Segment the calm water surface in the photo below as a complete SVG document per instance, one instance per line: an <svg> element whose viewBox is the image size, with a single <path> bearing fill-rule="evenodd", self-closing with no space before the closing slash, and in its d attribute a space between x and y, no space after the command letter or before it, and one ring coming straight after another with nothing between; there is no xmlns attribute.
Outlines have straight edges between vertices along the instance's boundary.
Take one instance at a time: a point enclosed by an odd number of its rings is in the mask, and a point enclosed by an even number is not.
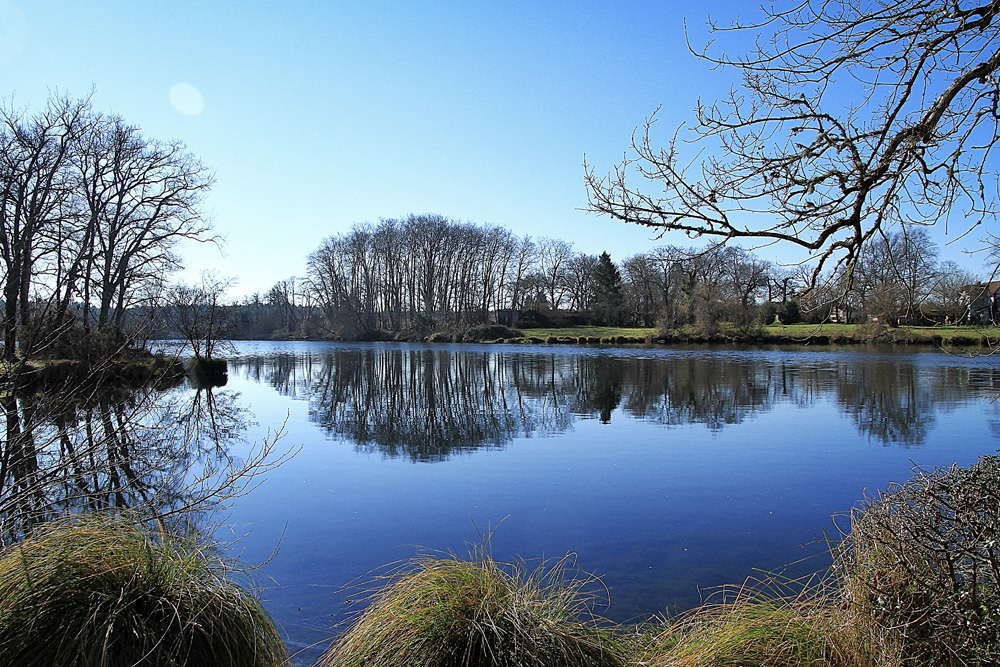
<svg viewBox="0 0 1000 667"><path fill-rule="evenodd" d="M464 553L490 531L494 556L501 560L553 558L573 552L581 570L601 575L611 601L596 611L615 621L628 622L695 605L715 587L772 571L798 575L825 567L824 547L812 542L863 497L909 477L912 466L964 465L998 449L1000 373L993 358L969 358L934 352L911 353L835 350L598 349L567 347L372 344L242 343L230 361L229 384L214 390L216 400L248 410L253 423L245 435L251 442L284 425L283 445L302 450L232 507L227 525L244 560L263 564L264 598L294 650L321 642L300 656L305 665L318 656L363 591L352 586L383 566L429 551Z"/></svg>

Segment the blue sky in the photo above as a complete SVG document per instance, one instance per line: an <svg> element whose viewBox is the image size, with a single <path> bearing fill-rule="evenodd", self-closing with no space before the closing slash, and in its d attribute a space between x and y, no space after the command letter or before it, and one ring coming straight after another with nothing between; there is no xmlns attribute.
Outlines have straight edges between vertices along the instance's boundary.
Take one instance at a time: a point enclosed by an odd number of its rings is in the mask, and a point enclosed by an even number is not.
<svg viewBox="0 0 1000 667"><path fill-rule="evenodd" d="M205 209L226 241L222 253L211 247L183 247L188 279L207 268L238 278L237 295L266 290L278 280L305 273L305 258L327 236L347 231L354 223L415 213L438 213L457 220L506 226L519 235L562 237L587 254L609 251L616 261L666 242L689 244L682 236L651 241L649 231L584 212L583 158L607 172L621 158L634 128L661 104L663 125L673 127L688 119L699 97L712 99L729 88L728 74L715 72L687 51L684 19L695 45L705 45L707 16L728 20L755 5L728 1L550 2L273 2L0 0L0 95L17 106L40 109L53 89L79 98L93 92L94 109L119 114L154 139L181 139L217 176Z"/></svg>

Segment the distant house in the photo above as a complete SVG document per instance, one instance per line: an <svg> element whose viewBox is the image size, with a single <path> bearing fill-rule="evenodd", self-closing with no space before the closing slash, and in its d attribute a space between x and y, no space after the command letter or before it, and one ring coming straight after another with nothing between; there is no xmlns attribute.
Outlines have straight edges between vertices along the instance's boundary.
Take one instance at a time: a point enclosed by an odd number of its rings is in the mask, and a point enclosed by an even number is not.
<svg viewBox="0 0 1000 667"><path fill-rule="evenodd" d="M1000 297L998 293L1000 289L1000 281L992 281L985 283L979 283L967 286L962 290L963 296L969 304L968 319L970 323L985 323L994 324L1000 321Z"/></svg>
<svg viewBox="0 0 1000 667"><path fill-rule="evenodd" d="M919 316L918 323L923 324L929 323L938 324L952 324L947 309L939 304L931 303L923 303L919 305Z"/></svg>
<svg viewBox="0 0 1000 667"><path fill-rule="evenodd" d="M546 319L536 310L499 309L494 312L494 321L498 324L516 328L533 327L541 326Z"/></svg>

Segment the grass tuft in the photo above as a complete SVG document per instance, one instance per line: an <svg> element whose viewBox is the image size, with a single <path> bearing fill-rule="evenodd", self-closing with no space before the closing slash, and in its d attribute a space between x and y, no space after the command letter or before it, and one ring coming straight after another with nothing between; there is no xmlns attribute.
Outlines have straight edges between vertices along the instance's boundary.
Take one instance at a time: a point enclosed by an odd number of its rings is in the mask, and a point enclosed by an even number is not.
<svg viewBox="0 0 1000 667"><path fill-rule="evenodd" d="M723 602L703 605L659 629L647 631L645 636L637 645L635 660L629 663L651 667L736 667L747 665L774 667L832 667L848 664L860 664L837 620L836 609L823 597L775 595L767 593L760 587L745 586L730 597L731 589L724 589L722 596L732 598Z"/></svg>
<svg viewBox="0 0 1000 667"><path fill-rule="evenodd" d="M120 515L92 515L53 523L38 529L33 536L0 552L0 664L28 667L112 667L138 665L202 665L216 667L269 667L287 664L286 651L270 618L256 598L228 578L232 568L218 556L208 552L194 539L150 528Z"/></svg>
<svg viewBox="0 0 1000 667"><path fill-rule="evenodd" d="M389 583L372 594L370 604L319 663L324 667L349 667L365 665L384 667L619 667L624 664L617 640L590 615L583 589L593 580L568 577L566 558L550 567L541 566L528 573L523 566L498 563L483 550L476 550L469 561L450 557L419 557L391 575Z"/></svg>

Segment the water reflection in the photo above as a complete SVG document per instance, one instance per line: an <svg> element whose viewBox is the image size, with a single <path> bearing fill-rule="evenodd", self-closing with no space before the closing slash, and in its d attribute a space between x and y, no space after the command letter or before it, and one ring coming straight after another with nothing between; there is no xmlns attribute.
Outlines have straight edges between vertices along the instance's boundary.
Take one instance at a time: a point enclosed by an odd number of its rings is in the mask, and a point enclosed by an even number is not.
<svg viewBox="0 0 1000 667"><path fill-rule="evenodd" d="M240 404L238 394L203 385L193 390L184 386L164 391L155 389L78 390L68 387L50 393L8 393L0 397L5 423L5 435L0 462L0 543L14 542L31 531L34 525L72 512L113 508L131 508L156 517L177 517L189 522L227 495L226 487L251 460L235 460L230 453L232 443L241 439L250 422L246 408Z"/></svg>
<svg viewBox="0 0 1000 667"><path fill-rule="evenodd" d="M671 427L701 424L713 432L743 422L780 405L807 406L823 401L833 402L863 436L886 445L920 446L934 426L936 414L998 391L1000 376L996 370L957 364L921 364L908 357L832 353L791 360L787 355L679 352L636 356L590 351L526 352L511 348L408 347L369 345L316 348L303 354L251 355L230 362L231 371L270 385L282 394L309 401L309 418L332 437L352 440L360 449L420 461L433 461L476 448L501 447L515 438L559 433L571 428L576 419L596 419L608 425L618 410L629 416Z"/></svg>

